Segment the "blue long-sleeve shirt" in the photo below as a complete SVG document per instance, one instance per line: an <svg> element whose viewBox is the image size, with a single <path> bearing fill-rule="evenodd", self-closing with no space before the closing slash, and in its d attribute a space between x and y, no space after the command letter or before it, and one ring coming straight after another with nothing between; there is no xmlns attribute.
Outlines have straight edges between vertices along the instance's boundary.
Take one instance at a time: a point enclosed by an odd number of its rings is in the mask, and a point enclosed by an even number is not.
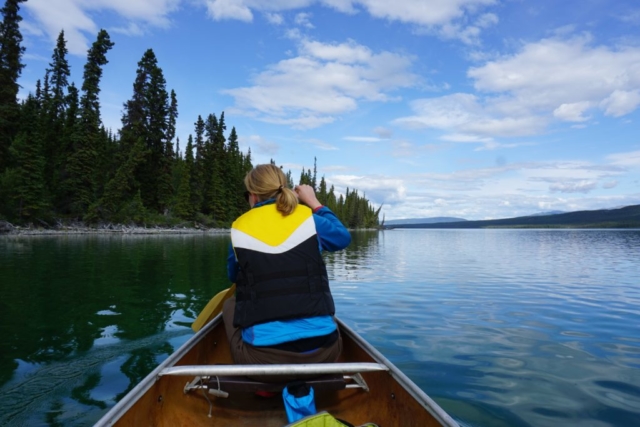
<svg viewBox="0 0 640 427"><path fill-rule="evenodd" d="M244 341L256 346L266 346L279 344L305 338L327 335L335 331L336 326L331 316L318 316L304 319L291 319L262 323L248 328L244 328L242 334ZM318 238L319 250L336 251L346 248L351 243L351 236L349 232L330 209L323 206L312 213ZM231 282L235 282L239 267L232 244L230 245L227 266L228 277ZM270 199L266 201L257 203L254 208L273 203L275 199Z"/></svg>

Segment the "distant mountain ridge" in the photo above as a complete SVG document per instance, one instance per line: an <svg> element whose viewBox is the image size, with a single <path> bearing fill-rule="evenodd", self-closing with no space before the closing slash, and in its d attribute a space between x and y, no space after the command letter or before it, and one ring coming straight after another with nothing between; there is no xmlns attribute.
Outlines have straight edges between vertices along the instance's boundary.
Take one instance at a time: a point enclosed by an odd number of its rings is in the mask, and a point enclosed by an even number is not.
<svg viewBox="0 0 640 427"><path fill-rule="evenodd" d="M554 214L534 215L519 217L494 220L489 220L448 222L401 224L397 225L385 223L385 228L640 228L640 205L633 205L620 208L582 211Z"/></svg>
<svg viewBox="0 0 640 427"><path fill-rule="evenodd" d="M554 211L548 211L536 213L530 215L526 215L530 217L535 216L541 216L554 215L566 213L570 213L569 212L557 210L552 210Z"/></svg>
<svg viewBox="0 0 640 427"><path fill-rule="evenodd" d="M432 217L428 218L414 218L391 220L386 220L384 225L414 224L429 224L433 223L454 222L467 221L466 219L453 217Z"/></svg>

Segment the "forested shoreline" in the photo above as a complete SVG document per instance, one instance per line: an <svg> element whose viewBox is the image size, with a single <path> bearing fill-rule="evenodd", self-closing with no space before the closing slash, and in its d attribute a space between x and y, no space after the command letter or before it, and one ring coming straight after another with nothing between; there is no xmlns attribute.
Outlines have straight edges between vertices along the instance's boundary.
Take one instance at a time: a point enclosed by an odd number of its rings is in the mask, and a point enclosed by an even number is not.
<svg viewBox="0 0 640 427"><path fill-rule="evenodd" d="M226 228L238 216L249 208L244 198L243 176L253 167L250 148L246 153L240 152L237 130L232 125L228 133L224 112L197 117L182 152L176 130L178 114L178 97L174 90L170 91L153 50L147 49L138 63L132 96L123 106L121 129L116 132L106 129L101 119L99 96L103 68L108 62L108 52L115 47L106 30L100 30L88 52L80 89L68 81L71 75L64 31L60 32L46 73L26 99L18 101L19 80L24 64L20 61L25 50L19 28L21 0L5 0L0 27L0 219L7 229L19 227L52 229L79 228L106 229L110 226L185 228ZM345 194L337 194L333 186L328 187L323 175L318 182L315 158L313 171L303 169L298 182L313 185L321 203L331 208L348 228L378 228L380 208L374 209L367 199L356 190L347 188ZM290 187L295 185L290 170L287 174Z"/></svg>

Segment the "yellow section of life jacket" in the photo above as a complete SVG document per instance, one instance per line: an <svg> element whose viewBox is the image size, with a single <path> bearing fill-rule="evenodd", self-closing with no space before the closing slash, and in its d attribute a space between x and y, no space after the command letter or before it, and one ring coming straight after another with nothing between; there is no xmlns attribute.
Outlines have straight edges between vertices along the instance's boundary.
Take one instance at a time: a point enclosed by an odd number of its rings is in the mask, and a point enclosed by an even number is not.
<svg viewBox="0 0 640 427"><path fill-rule="evenodd" d="M232 228L239 230L271 246L277 246L286 241L301 224L312 216L312 212L310 208L299 204L291 215L284 216L276 209L276 205L273 203L252 209L240 217L233 223Z"/></svg>

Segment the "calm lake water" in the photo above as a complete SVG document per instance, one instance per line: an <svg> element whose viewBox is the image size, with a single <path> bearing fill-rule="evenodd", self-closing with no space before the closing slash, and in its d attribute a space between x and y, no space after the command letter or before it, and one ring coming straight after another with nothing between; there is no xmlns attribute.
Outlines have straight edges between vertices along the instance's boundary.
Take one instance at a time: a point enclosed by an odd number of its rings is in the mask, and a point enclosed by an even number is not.
<svg viewBox="0 0 640 427"><path fill-rule="evenodd" d="M400 368L464 426L640 426L640 230L393 230L353 233L354 241L348 250L326 256L338 315ZM229 286L224 269L229 235L190 236L0 237L0 426L90 426L143 377L193 334L188 326L213 294Z"/></svg>

